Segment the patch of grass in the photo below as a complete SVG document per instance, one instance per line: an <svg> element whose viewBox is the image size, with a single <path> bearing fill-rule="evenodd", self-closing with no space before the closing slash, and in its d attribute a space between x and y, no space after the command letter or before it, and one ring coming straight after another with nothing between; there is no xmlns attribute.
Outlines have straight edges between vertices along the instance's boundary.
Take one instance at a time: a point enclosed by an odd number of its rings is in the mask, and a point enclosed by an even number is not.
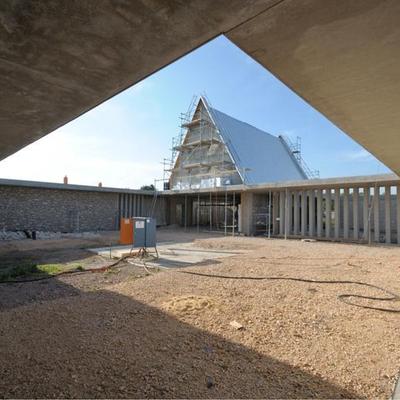
<svg viewBox="0 0 400 400"><path fill-rule="evenodd" d="M65 270L62 264L44 264L28 263L10 266L0 269L0 281L17 280L23 280L23 278L39 277L49 275L54 275L59 273Z"/></svg>
<svg viewBox="0 0 400 400"><path fill-rule="evenodd" d="M36 269L35 273L42 274L54 275L59 273L66 269L61 265L63 264L45 264L41 265L36 265Z"/></svg>

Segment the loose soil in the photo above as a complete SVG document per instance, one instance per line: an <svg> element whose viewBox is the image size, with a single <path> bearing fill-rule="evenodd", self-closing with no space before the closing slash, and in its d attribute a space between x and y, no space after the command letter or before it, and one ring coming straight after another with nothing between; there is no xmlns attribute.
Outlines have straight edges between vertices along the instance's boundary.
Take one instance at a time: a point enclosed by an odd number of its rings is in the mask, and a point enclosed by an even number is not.
<svg viewBox="0 0 400 400"><path fill-rule="evenodd" d="M266 281L232 280L184 274L175 270L148 275L143 268L125 265L112 272L61 277L41 282L0 286L0 392L3 397L80 398L177 398L389 398L400 365L400 314L388 313L347 305L336 297L344 293L381 296L375 289L346 284L322 284L287 281ZM400 249L395 247L371 247L356 245L255 238L187 235L166 230L165 239L194 241L193 246L208 249L249 249L248 253L220 259L213 265L191 267L183 270L211 274L242 276L286 276L324 280L354 280L372 283L400 294ZM359 299L354 301L360 304L400 308L400 301L389 304ZM244 326L237 330L230 324L233 320Z"/></svg>

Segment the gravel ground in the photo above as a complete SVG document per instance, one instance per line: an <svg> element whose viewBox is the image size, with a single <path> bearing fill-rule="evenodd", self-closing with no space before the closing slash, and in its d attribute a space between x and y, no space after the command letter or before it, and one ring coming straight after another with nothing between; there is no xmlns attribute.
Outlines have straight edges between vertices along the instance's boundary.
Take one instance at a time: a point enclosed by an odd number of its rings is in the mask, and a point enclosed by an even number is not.
<svg viewBox="0 0 400 400"><path fill-rule="evenodd" d="M34 398L125 398L130 397L191 398L389 398L400 364L400 314L387 313L351 306L340 301L337 296L344 293L357 293L365 295L382 295L374 289L346 284L319 284L288 281L264 281L232 280L190 275L175 271L167 271L137 279L123 278L103 284L99 277L94 283L83 283L83 276L58 278L53 292L72 291L74 295L35 299L3 307L0 313L0 392L3 397ZM218 260L215 265L193 267L185 270L211 274L243 276L288 276L326 280L357 280L375 284L400 293L400 249L393 247L374 247L316 242L312 243L254 238L232 238L216 237L208 240L204 236L193 243L198 247L212 249L248 248L248 253ZM7 294L8 284L0 288L0 304L4 296L19 297L18 291ZM400 307L400 301L389 304L378 302L379 307ZM244 327L240 330L229 324L235 320ZM25 292L36 283L20 287L20 293ZM371 301L358 299L357 304L372 305ZM47 284L31 291L47 291Z"/></svg>

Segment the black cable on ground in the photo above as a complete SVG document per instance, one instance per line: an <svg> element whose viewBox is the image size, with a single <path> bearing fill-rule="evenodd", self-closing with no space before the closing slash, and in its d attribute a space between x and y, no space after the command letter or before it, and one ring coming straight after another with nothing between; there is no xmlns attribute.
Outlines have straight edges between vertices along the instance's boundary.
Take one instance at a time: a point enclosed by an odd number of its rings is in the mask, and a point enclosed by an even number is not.
<svg viewBox="0 0 400 400"><path fill-rule="evenodd" d="M320 284L350 284L372 288L384 293L388 296L384 297L369 296L354 294L341 294L337 296L339 300L346 304L362 308L375 310L394 313L400 313L400 309L394 309L379 307L358 304L347 300L350 298L357 298L375 301L400 301L400 296L390 291L379 286L359 281L345 280L318 280L301 278L289 277L265 276L258 277L246 276L217 275L211 274L201 273L190 271L177 270L176 272L190 275L220 279L243 280L255 280L259 281L266 280L273 280L290 281Z"/></svg>
<svg viewBox="0 0 400 400"><path fill-rule="evenodd" d="M359 308L370 309L378 311L393 313L400 313L400 309L393 309L374 306L363 305L352 302L347 299L354 298L365 299L375 301L400 301L400 296L386 289L373 284L371 284L359 281L345 280L319 280L302 278L290 277L266 276L243 276L221 275L196 272L165 268L161 267L153 267L146 264L145 260L141 260L143 264L142 265L147 272L149 272L148 268L155 268L167 270L189 275L212 278L236 280L251 280L260 281L264 280L279 281L289 281L320 284L349 284L367 287L377 290L386 294L386 297L369 296L354 294L341 294L336 297L342 302L348 305L359 307ZM283 257L277 259L283 259Z"/></svg>
<svg viewBox="0 0 400 400"><path fill-rule="evenodd" d="M122 257L112 264L99 268L93 268L82 270L74 270L66 271L56 274L33 279L0 281L0 284L11 283L23 283L34 282L58 277L63 275L82 274L90 272L103 272L116 266L123 261L130 258L138 258L146 272L150 273L148 268L161 269L177 272L178 273L210 278L236 280L249 280L260 281L264 280L277 281L289 281L319 284L349 284L367 287L377 290L386 294L386 297L369 296L354 294L341 294L337 296L339 300L348 305L355 306L361 308L393 313L400 313L400 309L394 309L379 307L358 304L347 300L350 298L356 298L377 301L400 301L400 296L386 289L376 285L359 281L345 280L320 280L291 277L269 276L243 276L221 275L204 273L159 267L147 266L145 258L150 257L155 260L158 259L158 253L156 248L156 256L150 255L147 251L136 254L137 255L129 254ZM283 259L287 257L276 258Z"/></svg>

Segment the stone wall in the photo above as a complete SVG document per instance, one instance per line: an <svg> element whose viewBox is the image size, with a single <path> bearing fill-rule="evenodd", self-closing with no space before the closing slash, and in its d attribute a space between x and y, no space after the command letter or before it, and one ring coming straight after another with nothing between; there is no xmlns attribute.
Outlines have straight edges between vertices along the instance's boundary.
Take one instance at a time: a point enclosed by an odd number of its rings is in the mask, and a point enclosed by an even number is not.
<svg viewBox="0 0 400 400"><path fill-rule="evenodd" d="M92 191L16 186L0 185L0 231L19 231L26 230L56 232L81 232L103 230L119 230L119 221L122 216L148 216L151 208L154 193L144 194ZM165 208L167 203L164 198L158 198L154 212L158 225L166 224L166 212Z"/></svg>
<svg viewBox="0 0 400 400"><path fill-rule="evenodd" d="M0 186L0 229L8 231L27 230L72 232L106 230L113 230L118 228L118 193L104 193L69 190L61 190L42 188L36 188L5 186Z"/></svg>

